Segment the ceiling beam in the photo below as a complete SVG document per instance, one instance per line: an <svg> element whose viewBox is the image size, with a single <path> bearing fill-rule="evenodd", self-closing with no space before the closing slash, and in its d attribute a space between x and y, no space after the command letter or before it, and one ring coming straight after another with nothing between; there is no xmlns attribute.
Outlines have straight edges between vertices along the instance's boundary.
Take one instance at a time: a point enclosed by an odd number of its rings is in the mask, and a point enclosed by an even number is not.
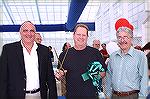
<svg viewBox="0 0 150 99"><path fill-rule="evenodd" d="M36 4L37 11L40 24L42 24L42 23L39 10L38 1L39 0L35 0Z"/></svg>
<svg viewBox="0 0 150 99"><path fill-rule="evenodd" d="M65 24L51 24L43 25L39 24L41 25L35 25L37 33L38 32L49 32L60 31L64 31L68 32L68 31L68 30L65 26L67 25ZM22 25L0 25L0 32L19 32L20 26ZM95 22L86 22L82 24L86 24L89 28L89 31L95 31ZM74 29L70 30L69 31L71 32L73 32Z"/></svg>
<svg viewBox="0 0 150 99"><path fill-rule="evenodd" d="M6 4L4 0L2 0L2 1L7 12L9 16L12 23L15 24L11 15Z"/></svg>
<svg viewBox="0 0 150 99"><path fill-rule="evenodd" d="M66 27L68 30L72 30L76 24L85 7L88 2L88 0L71 0L70 6L69 10L68 17L66 25Z"/></svg>

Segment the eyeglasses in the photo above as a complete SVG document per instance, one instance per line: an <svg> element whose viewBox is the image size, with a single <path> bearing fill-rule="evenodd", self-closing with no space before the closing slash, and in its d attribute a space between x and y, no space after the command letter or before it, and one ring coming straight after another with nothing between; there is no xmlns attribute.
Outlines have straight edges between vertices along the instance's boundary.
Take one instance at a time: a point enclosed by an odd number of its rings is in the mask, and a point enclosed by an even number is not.
<svg viewBox="0 0 150 99"><path fill-rule="evenodd" d="M101 44L94 44L99 46Z"/></svg>
<svg viewBox="0 0 150 99"><path fill-rule="evenodd" d="M35 32L35 30L21 30L24 32Z"/></svg>
<svg viewBox="0 0 150 99"><path fill-rule="evenodd" d="M42 40L41 38L35 38L39 41L39 40L43 41Z"/></svg>
<svg viewBox="0 0 150 99"><path fill-rule="evenodd" d="M117 40L121 41L119 40L127 40L132 37L125 36L121 37L122 36L118 36L117 39Z"/></svg>

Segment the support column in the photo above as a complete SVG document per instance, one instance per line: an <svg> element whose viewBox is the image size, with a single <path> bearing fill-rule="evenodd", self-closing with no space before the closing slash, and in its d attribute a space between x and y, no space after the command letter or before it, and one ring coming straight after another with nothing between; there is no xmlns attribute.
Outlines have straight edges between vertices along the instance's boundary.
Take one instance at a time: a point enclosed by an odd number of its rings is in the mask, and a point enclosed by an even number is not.
<svg viewBox="0 0 150 99"><path fill-rule="evenodd" d="M142 37L143 39L143 45L144 45L148 42L150 42L150 7L149 9L150 5L150 1L148 2L146 2L145 5L145 10L144 14L145 12L144 16L146 16L144 19L142 27L143 33Z"/></svg>

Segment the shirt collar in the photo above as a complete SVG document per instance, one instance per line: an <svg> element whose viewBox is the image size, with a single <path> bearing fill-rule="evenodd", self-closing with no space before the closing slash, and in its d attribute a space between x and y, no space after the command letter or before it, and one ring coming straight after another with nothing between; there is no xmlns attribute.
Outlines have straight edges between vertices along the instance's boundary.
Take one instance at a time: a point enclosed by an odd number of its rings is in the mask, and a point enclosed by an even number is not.
<svg viewBox="0 0 150 99"><path fill-rule="evenodd" d="M38 46L37 46L36 42L34 42L33 49L35 49L36 50Z"/></svg>
<svg viewBox="0 0 150 99"><path fill-rule="evenodd" d="M33 51L35 48L35 51L38 47L35 41L33 46L32 49ZM21 44L24 49L25 47L23 45L23 43L21 39Z"/></svg>
<svg viewBox="0 0 150 99"><path fill-rule="evenodd" d="M133 52L134 48L131 46L129 50L126 55L128 55L133 56ZM117 51L116 55L118 55L122 56L121 50Z"/></svg>

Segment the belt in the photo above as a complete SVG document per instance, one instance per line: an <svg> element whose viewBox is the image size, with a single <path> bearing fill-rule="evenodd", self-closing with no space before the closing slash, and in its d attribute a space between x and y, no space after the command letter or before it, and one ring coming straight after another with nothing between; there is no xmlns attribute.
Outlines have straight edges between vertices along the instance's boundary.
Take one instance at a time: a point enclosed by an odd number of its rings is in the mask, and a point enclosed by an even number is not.
<svg viewBox="0 0 150 99"><path fill-rule="evenodd" d="M32 94L36 93L40 91L40 88L36 89L34 89L30 91L26 91L26 93L28 93Z"/></svg>
<svg viewBox="0 0 150 99"><path fill-rule="evenodd" d="M135 93L139 93L139 90L135 90L131 91L123 92L113 91L113 95L114 94L118 96L128 96Z"/></svg>

